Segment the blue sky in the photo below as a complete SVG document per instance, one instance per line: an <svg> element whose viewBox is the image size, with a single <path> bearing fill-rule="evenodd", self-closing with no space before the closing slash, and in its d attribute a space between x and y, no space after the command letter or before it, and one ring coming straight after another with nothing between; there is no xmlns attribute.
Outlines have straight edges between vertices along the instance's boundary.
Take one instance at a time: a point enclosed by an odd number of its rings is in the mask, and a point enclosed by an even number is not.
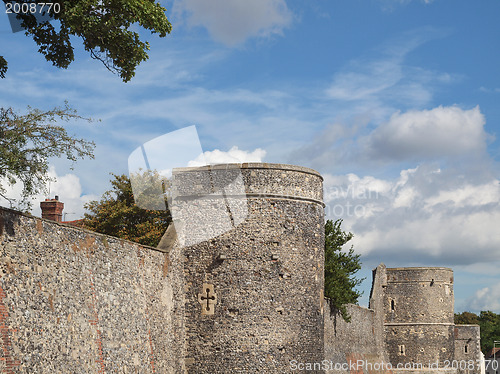
<svg viewBox="0 0 500 374"><path fill-rule="evenodd" d="M102 120L91 125L85 122L68 123L68 131L96 142L96 159L78 162L72 171L64 160L52 160L52 173L59 181L51 185L51 195L58 194L66 204L67 220L81 217L84 203L97 198L109 187L110 173L126 173L128 157L138 146L158 136L195 124L208 159L220 161L258 161L296 164L313 168L325 175L326 218L344 218L343 229L354 232L354 249L362 255L365 294L360 304L367 304L372 268L382 261L388 266L445 266L454 268L456 311L490 309L500 314L500 187L499 183L500 77L500 2L493 0L474 1L452 0L403 0L297 1L273 0L235 1L174 0L162 2L174 27L171 35L161 39L142 32L151 45L150 59L139 66L135 79L126 84L85 53L79 39L74 39L77 60L66 70L53 68L37 51L36 44L21 33L12 33L6 16L0 19L0 47L10 66L6 78L0 81L0 106L24 111L27 105L48 109L68 101L82 115Z"/></svg>

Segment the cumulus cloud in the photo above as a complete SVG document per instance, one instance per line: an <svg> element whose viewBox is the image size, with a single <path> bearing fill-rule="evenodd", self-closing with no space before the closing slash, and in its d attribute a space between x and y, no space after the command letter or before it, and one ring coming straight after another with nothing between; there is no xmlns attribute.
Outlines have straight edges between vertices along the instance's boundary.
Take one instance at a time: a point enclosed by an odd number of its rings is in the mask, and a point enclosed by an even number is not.
<svg viewBox="0 0 500 374"><path fill-rule="evenodd" d="M415 168L402 170L398 178L385 180L369 176L360 177L352 174L337 176L325 175L325 190L326 216L331 219L343 218L351 231L355 234L354 245L363 254L373 257L390 256L396 263L459 264L469 264L500 260L500 233L497 228L500 217L500 180L486 177L477 179L451 170L444 171L431 165L423 164Z"/></svg>
<svg viewBox="0 0 500 374"><path fill-rule="evenodd" d="M228 45L232 46L240 43L246 40L247 38L256 36L267 37L273 34L279 34L292 22L292 14L288 8L285 0L255 0L251 1L241 0L234 0L230 1L220 0L176 0L174 4L174 12L178 14L187 14L187 23L191 26L200 26L205 27L214 39Z"/></svg>
<svg viewBox="0 0 500 374"><path fill-rule="evenodd" d="M430 110L413 110L403 113L397 112L392 115L389 121L376 128L361 144L366 146L369 157L384 159L426 159L447 156L453 156L483 152L486 147L487 134L484 130L485 119L478 106L469 110L462 109L457 106L444 107L440 106Z"/></svg>
<svg viewBox="0 0 500 374"><path fill-rule="evenodd" d="M55 167L51 166L47 175L53 180L47 187L47 194L42 193L34 196L30 199L33 207L32 214L36 216L41 216L41 212L39 203L47 198L54 198L55 195L59 196L59 200L65 204L63 214L63 220L73 220L82 218L85 211L84 204L90 201L99 199L98 195L84 194L83 195L79 177L73 174L67 174L59 176L56 171ZM11 186L4 184L6 191L6 196L15 199L20 199L22 190L22 183L17 183ZM6 200L0 199L0 204L9 207L9 204ZM50 189L50 197L48 194Z"/></svg>
<svg viewBox="0 0 500 374"><path fill-rule="evenodd" d="M188 166L199 166L207 164L241 163L246 162L262 162L262 159L266 156L266 151L262 149L258 148L253 151L240 150L237 146L233 146L229 151L223 151L216 149L212 151L206 151L196 159L188 163Z"/></svg>
<svg viewBox="0 0 500 374"><path fill-rule="evenodd" d="M429 110L410 110L406 112L396 111L372 130L374 124L370 115L362 116L345 123L336 123L325 126L324 130L315 137L312 142L290 152L295 162L305 163L314 168L321 169L337 165L349 168L362 166L367 169L375 165L443 160L463 163L467 160L476 162L486 157L487 144L495 138L484 130L485 118L478 107L470 109L463 109L457 106L440 106Z"/></svg>
<svg viewBox="0 0 500 374"><path fill-rule="evenodd" d="M489 204L496 204L499 200L499 185L497 180L494 180L487 183L476 185L467 184L452 190L439 191L436 196L429 197L426 201L425 208L428 209L433 209L438 206L449 206L457 209L462 208L478 206L485 206Z"/></svg>
<svg viewBox="0 0 500 374"><path fill-rule="evenodd" d="M466 304L468 305L470 310L493 311L500 311L500 284L496 283L491 286L480 289L475 292L474 296L467 300Z"/></svg>

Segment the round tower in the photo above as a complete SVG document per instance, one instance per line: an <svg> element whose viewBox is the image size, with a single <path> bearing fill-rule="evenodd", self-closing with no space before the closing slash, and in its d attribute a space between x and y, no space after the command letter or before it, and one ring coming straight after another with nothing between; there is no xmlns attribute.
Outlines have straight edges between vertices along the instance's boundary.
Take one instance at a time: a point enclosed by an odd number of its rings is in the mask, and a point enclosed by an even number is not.
<svg viewBox="0 0 500 374"><path fill-rule="evenodd" d="M412 364L435 367L438 363L441 369L445 360L453 360L454 354L454 342L453 338L454 318L453 271L449 268L435 267L416 267L414 268L387 268L387 285L385 289L384 309L385 313L384 323L386 348L391 362L394 368L398 364L409 365L403 368L413 368Z"/></svg>
<svg viewBox="0 0 500 374"><path fill-rule="evenodd" d="M324 221L322 177L314 170L296 166L276 164L248 163L174 169L173 176L174 193L172 203L179 240L183 244L185 281L186 371L196 373L290 373L292 361L312 363L323 361L323 309Z"/></svg>

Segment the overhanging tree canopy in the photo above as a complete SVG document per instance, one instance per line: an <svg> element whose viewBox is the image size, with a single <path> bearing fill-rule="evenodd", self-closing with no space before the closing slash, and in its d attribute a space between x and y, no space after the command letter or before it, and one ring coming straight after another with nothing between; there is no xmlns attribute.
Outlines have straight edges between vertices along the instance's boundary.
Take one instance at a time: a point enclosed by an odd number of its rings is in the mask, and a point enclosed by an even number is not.
<svg viewBox="0 0 500 374"><path fill-rule="evenodd" d="M27 198L44 190L47 183L50 179L47 172L49 167L48 161L49 157L59 157L64 156L73 162L80 158L93 158L93 150L95 146L93 142L75 138L69 135L64 127L57 124L57 120L83 119L67 103L63 108L57 107L51 110L45 111L28 107L28 113L20 116L11 108L5 109L0 107L0 196L11 202L11 206L16 202L18 209L29 210L31 205ZM21 200L17 202L13 198L6 195L5 184L11 184L22 183L23 187Z"/></svg>
<svg viewBox="0 0 500 374"><path fill-rule="evenodd" d="M39 24L35 16L29 13L17 15L22 19L22 26L39 47L39 52L56 67L67 68L74 59L73 47L71 43L70 36L82 37L84 47L94 59L100 60L110 71L118 73L125 83L134 76L137 65L148 58L149 43L141 40L138 33L131 30L132 26L136 25L164 37L171 32L172 27L165 14L166 9L154 0L53 0L52 3L58 3L60 7L53 6L50 11L50 15L53 21L46 21ZM4 77L7 70L7 61L0 55L0 77ZM19 2L31 2L27 0L15 0ZM5 4L11 0L3 0Z"/></svg>

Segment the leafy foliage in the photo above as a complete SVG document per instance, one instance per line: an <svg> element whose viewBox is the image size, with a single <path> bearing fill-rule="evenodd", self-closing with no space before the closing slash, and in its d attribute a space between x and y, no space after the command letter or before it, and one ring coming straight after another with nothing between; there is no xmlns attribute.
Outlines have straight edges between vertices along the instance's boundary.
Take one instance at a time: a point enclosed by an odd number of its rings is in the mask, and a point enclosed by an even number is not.
<svg viewBox="0 0 500 374"><path fill-rule="evenodd" d="M161 176L157 170L144 171L143 169L139 168L137 172L131 174L130 179L135 202L140 208L150 210L162 210L166 208L168 209L168 205L167 200L171 193L171 181Z"/></svg>
<svg viewBox="0 0 500 374"><path fill-rule="evenodd" d="M8 68L8 66L7 62L3 56L0 56L0 78L5 78L5 74Z"/></svg>
<svg viewBox="0 0 500 374"><path fill-rule="evenodd" d="M66 103L64 107L45 111L28 107L28 113L23 115L16 114L12 108L4 109L0 107L0 181L12 185L20 181L23 185L22 199L16 203L18 208L24 210L29 210L32 204L27 200L31 196L44 191L49 178L48 173L48 158L65 156L74 163L77 159L86 157L93 158L94 143L81 139L77 139L68 135L64 127L56 124L57 120L83 119ZM12 207L16 200L7 196L5 188L0 183L0 196L9 201Z"/></svg>
<svg viewBox="0 0 500 374"><path fill-rule="evenodd" d="M135 203L131 183L129 177L125 175L118 175L112 174L114 178L110 181L112 186L112 190L106 191L100 201L93 201L85 205L85 208L91 212L85 214L84 223L85 227L94 231L151 246L156 247L171 222L171 216L168 209L158 210L149 210L139 208ZM154 172L145 172L144 178L149 179L156 182L160 179L159 175Z"/></svg>
<svg viewBox="0 0 500 374"><path fill-rule="evenodd" d="M30 14L19 14L17 17L22 19L22 26L26 31L26 36L31 36L39 48L39 52L56 67L67 68L74 59L73 47L70 40L71 36L82 37L85 50L89 52L92 58L99 60L111 71L119 74L124 82L129 81L135 74L135 67L148 58L149 43L140 40L139 33L130 30L137 25L145 29L164 37L171 32L172 27L165 14L166 9L154 0L55 0L52 2L60 4L60 12L54 13L55 6L51 8L50 15L55 21L38 23L34 15ZM0 77L3 77L7 68L7 62L0 55ZM56 21L60 24L58 30L51 24ZM16 0L21 3L29 0ZM4 0L5 4L10 0Z"/></svg>
<svg viewBox="0 0 500 374"><path fill-rule="evenodd" d="M471 312L455 313L455 324L479 324L480 328L481 342L481 350L485 355L489 353L493 347L493 340L500 340L500 314L497 314L491 311L481 311L479 316Z"/></svg>
<svg viewBox="0 0 500 374"><path fill-rule="evenodd" d="M341 226L342 220L338 219L334 224L331 220L327 220L325 227L325 294L334 310L339 311L346 322L351 320L346 309L346 304L351 303L357 303L358 298L363 294L355 289L365 279L358 279L354 276L357 271L361 269L360 254L355 254L352 245L348 252L342 251L342 247L353 238L353 234L342 231Z"/></svg>
<svg viewBox="0 0 500 374"><path fill-rule="evenodd" d="M471 313L471 312L466 311L462 313L455 313L454 318L455 325L456 324L479 324L479 318L475 313Z"/></svg>

